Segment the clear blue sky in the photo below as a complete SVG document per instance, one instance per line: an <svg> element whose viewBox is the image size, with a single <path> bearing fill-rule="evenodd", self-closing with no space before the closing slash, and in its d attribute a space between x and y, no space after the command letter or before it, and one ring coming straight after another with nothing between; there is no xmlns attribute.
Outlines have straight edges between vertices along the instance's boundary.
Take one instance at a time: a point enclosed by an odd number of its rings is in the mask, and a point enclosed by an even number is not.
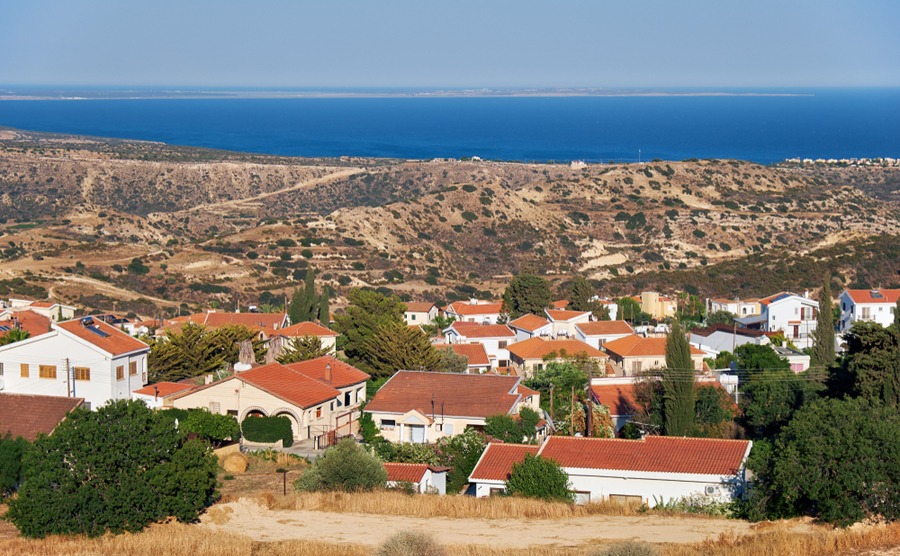
<svg viewBox="0 0 900 556"><path fill-rule="evenodd" d="M623 0L619 1L317 0L150 0L0 0L0 84L286 87L750 87L900 86L900 0Z"/></svg>

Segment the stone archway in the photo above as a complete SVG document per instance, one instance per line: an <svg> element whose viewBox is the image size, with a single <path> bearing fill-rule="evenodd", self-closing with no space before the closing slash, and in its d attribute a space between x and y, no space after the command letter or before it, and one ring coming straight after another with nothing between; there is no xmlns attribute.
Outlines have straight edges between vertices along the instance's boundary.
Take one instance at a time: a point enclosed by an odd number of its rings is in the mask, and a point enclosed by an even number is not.
<svg viewBox="0 0 900 556"><path fill-rule="evenodd" d="M293 410L286 408L280 408L271 412L271 416L283 416L288 418L291 423L292 433L294 439L296 440L302 438L302 427L301 425L302 421Z"/></svg>
<svg viewBox="0 0 900 556"><path fill-rule="evenodd" d="M245 409L240 418L240 422L249 417L266 417L269 415L267 411L260 407L256 406L252 406Z"/></svg>

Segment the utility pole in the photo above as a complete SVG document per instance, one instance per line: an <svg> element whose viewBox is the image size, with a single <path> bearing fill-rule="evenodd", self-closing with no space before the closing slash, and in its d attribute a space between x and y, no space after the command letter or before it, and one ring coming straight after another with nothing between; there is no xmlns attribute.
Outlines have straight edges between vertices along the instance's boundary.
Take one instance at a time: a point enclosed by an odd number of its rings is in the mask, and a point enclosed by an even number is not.
<svg viewBox="0 0 900 556"><path fill-rule="evenodd" d="M574 383L571 387L570 408L570 436L574 436Z"/></svg>

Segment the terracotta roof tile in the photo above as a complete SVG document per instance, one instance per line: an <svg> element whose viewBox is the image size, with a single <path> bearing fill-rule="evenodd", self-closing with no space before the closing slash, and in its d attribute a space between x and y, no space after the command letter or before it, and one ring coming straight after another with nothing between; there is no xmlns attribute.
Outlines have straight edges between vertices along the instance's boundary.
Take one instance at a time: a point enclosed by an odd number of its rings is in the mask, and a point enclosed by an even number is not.
<svg viewBox="0 0 900 556"><path fill-rule="evenodd" d="M524 385L520 384L517 390L519 394L524 397L522 398L541 394L539 392L528 387Z"/></svg>
<svg viewBox="0 0 900 556"><path fill-rule="evenodd" d="M503 377L491 374L465 374L400 370L385 383L366 406L366 411L376 412L403 413L417 408L429 416L432 412L432 401L435 413L450 416L485 418L492 415L509 414L519 399L516 387L519 381L518 377Z"/></svg>
<svg viewBox="0 0 900 556"><path fill-rule="evenodd" d="M149 350L149 346L145 343L114 327L99 320L88 317L56 323L52 327L61 329L77 337L94 345L102 350L115 356L142 350Z"/></svg>
<svg viewBox="0 0 900 556"><path fill-rule="evenodd" d="M634 334L634 329L625 321L618 320L614 321L596 321L576 324L575 326L586 336L612 335L619 334Z"/></svg>
<svg viewBox="0 0 900 556"><path fill-rule="evenodd" d="M383 464L388 476L387 480L391 482L401 482L418 483L421 481L429 467L427 464L405 463L393 463L387 462Z"/></svg>
<svg viewBox="0 0 900 556"><path fill-rule="evenodd" d="M337 333L319 324L307 321L299 323L282 328L277 332L278 335L288 337L319 336L337 336Z"/></svg>
<svg viewBox="0 0 900 556"><path fill-rule="evenodd" d="M558 300L556 301L552 301L550 305L551 305L552 309L558 310L562 310L566 308L568 306L569 302L570 301L564 300Z"/></svg>
<svg viewBox="0 0 900 556"><path fill-rule="evenodd" d="M536 455L540 447L531 445L495 443L489 443L470 476L470 481L506 481L509 477L513 464L524 461L526 454Z"/></svg>
<svg viewBox="0 0 900 556"><path fill-rule="evenodd" d="M31 310L16 311L10 320L0 321L0 326L7 327L11 330L18 327L28 332L30 337L37 336L46 333L51 330L50 323L50 319ZM7 332L0 332L0 336L4 336Z"/></svg>
<svg viewBox="0 0 900 556"><path fill-rule="evenodd" d="M500 314L502 311L502 302L481 302L474 304L467 302L455 302L450 304L445 308L445 312L452 312L457 314L466 316L473 315L485 315Z"/></svg>
<svg viewBox="0 0 900 556"><path fill-rule="evenodd" d="M164 381L148 385L142 388L133 391L133 393L142 395L153 396L166 397L192 389L195 385L189 384Z"/></svg>
<svg viewBox="0 0 900 556"><path fill-rule="evenodd" d="M548 310L544 310L551 320L556 322L565 321L569 321L578 318L582 318L591 314L590 312L567 310Z"/></svg>
<svg viewBox="0 0 900 556"><path fill-rule="evenodd" d="M587 438L553 436L549 438L541 448L539 455L555 460L563 467L572 468L625 470L634 471L716 475L723 476L733 475L740 469L751 445L750 441L697 438L682 438L653 436L638 440Z"/></svg>
<svg viewBox="0 0 900 556"><path fill-rule="evenodd" d="M239 313L211 311L204 313L198 313L166 320L164 330L179 329L188 322L204 325L211 328L223 327L233 325L242 325L254 330L260 330L270 333L280 328L286 317L286 313Z"/></svg>
<svg viewBox="0 0 900 556"><path fill-rule="evenodd" d="M868 304L877 303L885 303L896 304L900 296L900 289L878 289L874 290L868 289L864 290L860 289L847 289L847 293L855 303L864 303ZM873 292L877 292L880 297L872 296Z"/></svg>
<svg viewBox="0 0 900 556"><path fill-rule="evenodd" d="M594 399L599 403L609 408L610 414L619 416L632 415L637 412L638 406L634 394L634 384L628 384L592 385L591 389Z"/></svg>
<svg viewBox="0 0 900 556"><path fill-rule="evenodd" d="M574 356L583 353L589 357L605 357L606 354L579 340L570 339L566 340L544 340L540 338L532 338L506 346L509 352L524 360L531 359L543 359L554 354L558 356Z"/></svg>
<svg viewBox="0 0 900 556"><path fill-rule="evenodd" d="M462 322L455 322L449 326L461 335L470 338L504 338L515 337L514 332L505 324L485 324Z"/></svg>
<svg viewBox="0 0 900 556"><path fill-rule="evenodd" d="M528 314L509 322L509 326L530 332L533 332L541 327L549 325L550 321L545 318L532 314Z"/></svg>
<svg viewBox="0 0 900 556"><path fill-rule="evenodd" d="M0 393L0 438L8 433L14 438L21 437L29 441L34 441L39 433L50 434L69 412L83 403L83 398L76 398L7 393Z"/></svg>
<svg viewBox="0 0 900 556"><path fill-rule="evenodd" d="M406 302L406 312L417 312L426 313L430 311L435 305L434 303L424 302Z"/></svg>
<svg viewBox="0 0 900 556"><path fill-rule="evenodd" d="M234 375L234 378L256 387L304 409L311 407L335 398L341 393L319 381L277 363L265 365Z"/></svg>
<svg viewBox="0 0 900 556"><path fill-rule="evenodd" d="M341 388L362 383L371 378L368 374L331 356L324 356L314 359L285 365L287 368L334 388ZM326 381L326 365L331 365L332 381Z"/></svg>
<svg viewBox="0 0 900 556"><path fill-rule="evenodd" d="M646 357L650 356L665 357L665 352L666 338L662 337L655 337L645 338L641 336L633 335L621 338L605 343L602 347L608 352L613 353L622 357ZM704 355L703 351L691 346L690 351L692 355Z"/></svg>
<svg viewBox="0 0 900 556"><path fill-rule="evenodd" d="M468 359L468 366L490 366L490 360L483 344L477 343L456 343L452 344L435 344L434 347L439 350L442 349L451 348L456 354L464 356Z"/></svg>

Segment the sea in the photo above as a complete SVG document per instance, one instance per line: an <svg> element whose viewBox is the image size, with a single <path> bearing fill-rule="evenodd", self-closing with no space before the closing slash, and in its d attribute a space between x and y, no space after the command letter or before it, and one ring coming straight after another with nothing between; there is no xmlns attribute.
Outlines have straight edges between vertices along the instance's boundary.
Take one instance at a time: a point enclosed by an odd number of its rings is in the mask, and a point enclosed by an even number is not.
<svg viewBox="0 0 900 556"><path fill-rule="evenodd" d="M168 144L301 157L331 157L348 156L417 159L478 157L487 160L538 162L582 160L588 162L625 162L703 158L741 159L769 165L789 158L900 158L900 88L730 91L723 94L701 91L660 92L648 95L552 96L411 95L277 98L104 98L0 101L0 126L39 131L164 142Z"/></svg>

